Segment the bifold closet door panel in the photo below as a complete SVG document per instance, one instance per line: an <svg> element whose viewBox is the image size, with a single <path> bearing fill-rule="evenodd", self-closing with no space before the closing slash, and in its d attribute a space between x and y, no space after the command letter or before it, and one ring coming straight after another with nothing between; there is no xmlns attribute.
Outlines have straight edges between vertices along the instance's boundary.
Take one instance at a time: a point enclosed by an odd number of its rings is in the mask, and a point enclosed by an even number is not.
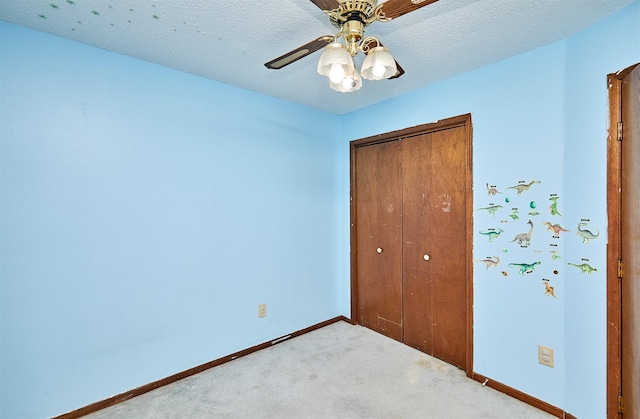
<svg viewBox="0 0 640 419"><path fill-rule="evenodd" d="M362 325L377 331L398 341L402 340L402 155L401 142L396 141L357 148L356 159L356 215L357 231L356 242L358 311L359 315L358 322Z"/></svg>
<svg viewBox="0 0 640 419"><path fill-rule="evenodd" d="M404 339L407 344L464 369L466 360L466 330L467 314L466 291L466 272L468 261L466 257L466 199L465 192L466 160L465 127L457 127L403 140L403 159L404 170L403 189L404 285Z"/></svg>
<svg viewBox="0 0 640 419"><path fill-rule="evenodd" d="M432 281L431 268L435 254L430 242L429 224L432 222L433 202L430 183L431 175L430 159L432 154L431 145L431 133L403 140L403 161L404 167L403 184L403 269L404 343L432 355L433 341L433 308Z"/></svg>
<svg viewBox="0 0 640 419"><path fill-rule="evenodd" d="M439 302L434 307L433 319L434 323L434 344L433 355L463 369L466 368L467 304L466 274L469 260L466 253L466 199L472 199L465 194L466 160L467 153L465 138L465 128L459 127L433 133L431 166L434 173L446 174L446 176L433 176L431 180L431 188L438 195L433 198L439 203L434 209L434 218L429 230L430 236L438 240L436 259L438 263L432 264L433 286L433 299Z"/></svg>

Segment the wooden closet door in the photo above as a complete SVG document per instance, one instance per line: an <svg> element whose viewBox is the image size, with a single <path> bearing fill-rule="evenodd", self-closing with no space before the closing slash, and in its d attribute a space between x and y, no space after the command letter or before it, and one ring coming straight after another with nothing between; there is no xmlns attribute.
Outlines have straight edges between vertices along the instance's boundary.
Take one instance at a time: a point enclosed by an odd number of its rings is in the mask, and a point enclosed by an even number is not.
<svg viewBox="0 0 640 419"><path fill-rule="evenodd" d="M470 257L472 236L471 155L472 140L470 114L451 118L351 142L352 228L352 319L358 323L466 370L469 375L472 371L472 285Z"/></svg>
<svg viewBox="0 0 640 419"><path fill-rule="evenodd" d="M365 146L358 148L355 160L355 184L357 192L356 207L357 230L356 235L356 266L358 277L356 288L358 321L361 325L368 327L401 342L402 335L402 149L400 141Z"/></svg>
<svg viewBox="0 0 640 419"><path fill-rule="evenodd" d="M403 279L404 343L464 369L466 365L467 302L466 278L468 261L466 253L466 202L465 187L467 155L464 127L457 127L409 138L402 141L403 147Z"/></svg>

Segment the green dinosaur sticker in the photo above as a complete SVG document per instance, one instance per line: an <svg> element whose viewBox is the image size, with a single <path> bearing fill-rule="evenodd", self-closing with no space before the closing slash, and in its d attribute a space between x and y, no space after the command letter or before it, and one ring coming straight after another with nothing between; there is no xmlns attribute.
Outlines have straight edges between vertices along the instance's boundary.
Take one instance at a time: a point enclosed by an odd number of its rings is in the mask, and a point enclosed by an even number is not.
<svg viewBox="0 0 640 419"><path fill-rule="evenodd" d="M550 211L551 215L557 215L562 216L559 212L557 208L558 203L557 202L559 198L558 196L552 196L548 199L553 202L552 203L550 206Z"/></svg>
<svg viewBox="0 0 640 419"><path fill-rule="evenodd" d="M481 231L479 231L479 233L488 237L489 238L489 242L493 242L493 240L501 235L504 231L505 230L500 229L498 230L489 230L485 232Z"/></svg>
<svg viewBox="0 0 640 419"><path fill-rule="evenodd" d="M500 205L493 205L486 207L478 208L478 211L484 210L482 211L487 211L487 215L493 215L495 218L495 213L500 209L503 207Z"/></svg>
<svg viewBox="0 0 640 419"><path fill-rule="evenodd" d="M569 262L568 265L574 266L580 269L583 274L588 273L586 274L590 274L593 272L597 272L597 269L586 263L576 264Z"/></svg>
<svg viewBox="0 0 640 419"><path fill-rule="evenodd" d="M536 266L541 264L540 260L529 264L525 263L511 263L507 266L512 267L517 267L519 270L519 274L522 275L529 274L534 272Z"/></svg>

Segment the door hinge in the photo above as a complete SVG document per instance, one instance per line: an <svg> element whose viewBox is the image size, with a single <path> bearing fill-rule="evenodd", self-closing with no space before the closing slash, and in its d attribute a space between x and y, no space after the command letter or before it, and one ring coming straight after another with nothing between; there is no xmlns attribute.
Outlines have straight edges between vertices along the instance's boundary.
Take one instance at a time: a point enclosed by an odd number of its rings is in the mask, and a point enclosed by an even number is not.
<svg viewBox="0 0 640 419"><path fill-rule="evenodd" d="M623 125L623 123L622 122L618 122L617 125L617 139L618 141L622 141Z"/></svg>
<svg viewBox="0 0 640 419"><path fill-rule="evenodd" d="M620 259L618 259L618 262L617 275L619 279L622 279L623 275L623 267L622 260Z"/></svg>
<svg viewBox="0 0 640 419"><path fill-rule="evenodd" d="M623 397L624 396L620 395L618 397L618 413L623 414L624 412L624 402Z"/></svg>

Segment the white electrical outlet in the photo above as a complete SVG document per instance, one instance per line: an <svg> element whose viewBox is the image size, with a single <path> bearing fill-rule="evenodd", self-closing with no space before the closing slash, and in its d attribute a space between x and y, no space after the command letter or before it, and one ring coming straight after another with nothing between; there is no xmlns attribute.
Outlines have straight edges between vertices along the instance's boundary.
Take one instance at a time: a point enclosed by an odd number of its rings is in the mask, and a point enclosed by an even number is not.
<svg viewBox="0 0 640 419"><path fill-rule="evenodd" d="M261 318L266 317L267 314L266 309L266 304L259 304L258 307L258 317Z"/></svg>
<svg viewBox="0 0 640 419"><path fill-rule="evenodd" d="M539 345L538 348L538 359L540 364L548 366L552 368L554 367L554 352L552 348L550 348Z"/></svg>

